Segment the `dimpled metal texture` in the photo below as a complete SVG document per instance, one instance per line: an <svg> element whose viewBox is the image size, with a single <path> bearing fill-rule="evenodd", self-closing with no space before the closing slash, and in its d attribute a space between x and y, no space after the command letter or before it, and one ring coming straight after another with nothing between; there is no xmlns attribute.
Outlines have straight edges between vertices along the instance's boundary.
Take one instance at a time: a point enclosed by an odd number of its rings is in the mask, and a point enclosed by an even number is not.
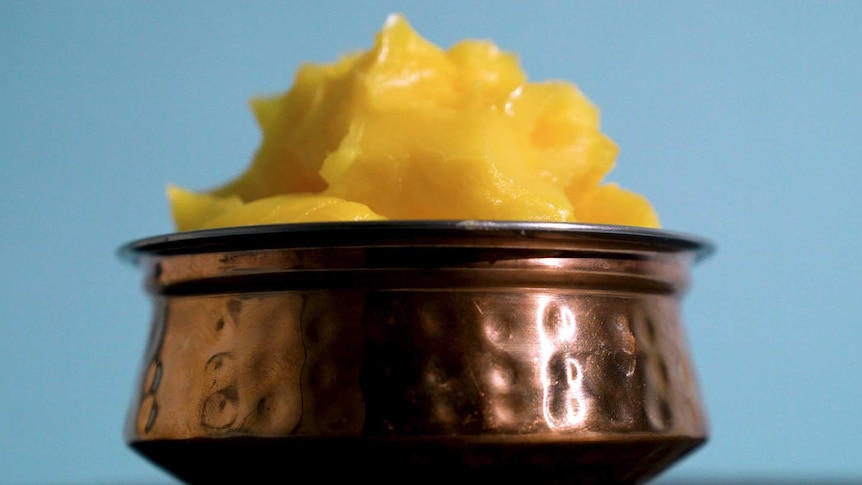
<svg viewBox="0 0 862 485"><path fill-rule="evenodd" d="M651 478L706 440L707 426L680 316L680 303L689 283L690 266L711 251L708 242L659 230L563 224L442 222L327 224L206 231L147 239L123 247L122 254L144 269L155 312L141 378L126 427L126 440L144 455L186 481L251 480L306 471L322 479L369 478L381 483L434 482L453 476L504 483L522 479L534 483L640 483ZM325 470L306 468L322 461L333 464Z"/></svg>

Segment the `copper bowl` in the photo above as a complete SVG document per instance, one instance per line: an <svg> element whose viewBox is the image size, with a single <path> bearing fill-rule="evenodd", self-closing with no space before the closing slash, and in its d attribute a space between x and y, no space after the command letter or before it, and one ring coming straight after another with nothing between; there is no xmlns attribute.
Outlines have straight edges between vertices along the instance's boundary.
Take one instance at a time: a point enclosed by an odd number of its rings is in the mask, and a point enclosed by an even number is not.
<svg viewBox="0 0 862 485"><path fill-rule="evenodd" d="M260 226L177 233L136 241L120 248L121 255L145 271L145 286L153 302L153 320L139 385L130 409L125 435L128 444L179 478L189 482L285 480L308 473L317 480L368 479L385 483L438 482L452 477L509 483L639 483L650 479L706 440L707 424L680 317L680 303L687 288L692 264L710 253L713 246L697 237L661 230L584 224L453 221L391 221Z"/></svg>

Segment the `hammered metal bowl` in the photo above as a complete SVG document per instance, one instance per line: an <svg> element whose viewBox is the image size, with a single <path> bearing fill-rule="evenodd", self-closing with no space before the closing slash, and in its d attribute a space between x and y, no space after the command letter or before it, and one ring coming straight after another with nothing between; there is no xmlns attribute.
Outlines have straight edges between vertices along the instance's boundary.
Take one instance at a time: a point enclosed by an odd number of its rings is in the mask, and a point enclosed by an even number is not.
<svg viewBox="0 0 862 485"><path fill-rule="evenodd" d="M125 435L128 443L155 463L187 482L290 480L308 474L318 481L371 479L378 483L426 483L455 478L506 483L638 483L648 480L706 440L707 424L680 317L680 303L688 286L691 265L713 250L706 240L666 231L616 226L552 223L391 221L260 226L179 233L140 240L121 247L120 255L143 269L154 312L138 390L131 405Z"/></svg>

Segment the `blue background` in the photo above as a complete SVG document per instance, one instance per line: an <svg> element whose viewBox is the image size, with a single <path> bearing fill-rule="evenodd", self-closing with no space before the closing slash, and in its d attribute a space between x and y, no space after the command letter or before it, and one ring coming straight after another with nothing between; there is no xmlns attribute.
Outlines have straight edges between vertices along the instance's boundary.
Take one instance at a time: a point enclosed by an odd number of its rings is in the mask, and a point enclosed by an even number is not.
<svg viewBox="0 0 862 485"><path fill-rule="evenodd" d="M116 247L130 240L173 230L163 192L168 181L200 190L223 182L244 168L260 139L246 100L286 89L299 62L330 62L344 52L369 46L388 13L402 11L423 36L444 47L466 37L487 38L518 54L532 81L559 78L575 82L602 109L604 129L622 148L611 179L650 197L667 227L712 238L720 251L695 269L694 284L683 305L688 333L712 423L712 441L662 476L661 482L707 478L862 479L862 382L859 377L862 303L860 206L862 171L862 2L262 2L244 5L222 2L4 2L0 3L0 357L0 483L172 483L172 479L131 452L122 441L121 430L143 352L150 312L138 271L115 258Z"/></svg>

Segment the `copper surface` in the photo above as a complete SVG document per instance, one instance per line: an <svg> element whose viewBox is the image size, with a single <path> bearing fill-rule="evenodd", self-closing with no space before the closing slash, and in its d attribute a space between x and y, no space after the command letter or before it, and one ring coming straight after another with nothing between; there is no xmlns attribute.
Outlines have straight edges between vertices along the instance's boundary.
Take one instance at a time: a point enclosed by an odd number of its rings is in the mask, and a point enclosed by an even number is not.
<svg viewBox="0 0 862 485"><path fill-rule="evenodd" d="M529 231L508 230L415 231L386 224L375 235L331 237L329 244L302 235L277 243L256 244L238 240L187 237L172 248L169 240L137 245L129 251L144 270L155 310L139 390L131 405L126 440L161 465L187 481L210 481L215 477L252 478L321 459L340 466L333 469L378 481L407 482L437 479L454 472L479 479L524 477L550 483L636 483L649 479L707 438L706 420L680 317L680 302L689 284L690 265L705 251L704 244L656 231L622 237L601 227L528 227Z"/></svg>

